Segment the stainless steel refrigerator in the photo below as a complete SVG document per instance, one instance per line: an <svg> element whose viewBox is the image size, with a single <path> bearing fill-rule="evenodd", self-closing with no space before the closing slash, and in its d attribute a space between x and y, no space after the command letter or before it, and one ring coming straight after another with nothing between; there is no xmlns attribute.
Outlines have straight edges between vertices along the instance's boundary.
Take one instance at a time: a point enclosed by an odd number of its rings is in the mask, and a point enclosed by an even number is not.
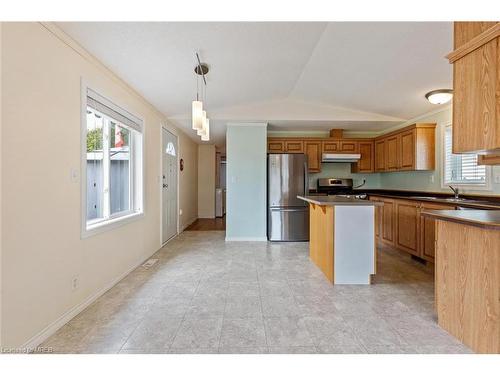
<svg viewBox="0 0 500 375"><path fill-rule="evenodd" d="M308 191L308 176L307 157L303 154L268 154L268 177L267 181L268 185L268 239L271 241L309 241L309 212L307 203L297 198L297 195L306 195Z"/></svg>

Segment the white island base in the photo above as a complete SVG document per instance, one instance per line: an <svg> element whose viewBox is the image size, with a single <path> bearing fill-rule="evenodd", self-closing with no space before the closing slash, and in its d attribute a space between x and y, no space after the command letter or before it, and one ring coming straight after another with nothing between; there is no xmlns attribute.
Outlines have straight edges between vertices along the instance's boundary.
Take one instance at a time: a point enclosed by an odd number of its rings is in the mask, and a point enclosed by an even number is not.
<svg viewBox="0 0 500 375"><path fill-rule="evenodd" d="M310 203L310 258L333 284L370 284L372 276L376 273L375 219L375 207L379 202L328 197L298 197Z"/></svg>

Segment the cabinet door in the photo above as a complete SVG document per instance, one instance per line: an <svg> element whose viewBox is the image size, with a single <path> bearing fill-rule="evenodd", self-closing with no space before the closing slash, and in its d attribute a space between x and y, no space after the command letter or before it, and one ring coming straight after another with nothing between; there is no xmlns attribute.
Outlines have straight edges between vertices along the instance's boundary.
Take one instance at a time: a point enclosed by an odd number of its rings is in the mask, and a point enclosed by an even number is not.
<svg viewBox="0 0 500 375"><path fill-rule="evenodd" d="M285 152L288 153L302 153L304 152L303 145L303 141L301 140L285 140Z"/></svg>
<svg viewBox="0 0 500 375"><path fill-rule="evenodd" d="M395 212L395 204L394 200L390 199L380 199L385 203L382 207L382 219L381 232L382 240L390 245L394 245L395 239L395 220L394 216Z"/></svg>
<svg viewBox="0 0 500 375"><path fill-rule="evenodd" d="M339 152L339 141L323 141L322 143L322 147L323 153L332 153Z"/></svg>
<svg viewBox="0 0 500 375"><path fill-rule="evenodd" d="M268 153L279 153L284 152L284 141L282 140L268 140Z"/></svg>
<svg viewBox="0 0 500 375"><path fill-rule="evenodd" d="M393 135L395 136L390 136L385 139L385 166L387 171L397 171L399 168L399 139L400 141L399 135Z"/></svg>
<svg viewBox="0 0 500 375"><path fill-rule="evenodd" d="M415 144L416 132L414 129L401 133L400 138L400 170L416 170L415 159Z"/></svg>
<svg viewBox="0 0 500 375"><path fill-rule="evenodd" d="M433 262L435 261L435 245L436 235L435 220L431 218L420 215L420 254L423 259ZM456 206L448 205L425 203L423 203L421 207L422 209L431 210L454 210Z"/></svg>
<svg viewBox="0 0 500 375"><path fill-rule="evenodd" d="M340 141L339 147L339 151L343 153L358 153L358 142L356 141L351 140L347 141Z"/></svg>
<svg viewBox="0 0 500 375"><path fill-rule="evenodd" d="M400 249L405 251L413 255L419 255L419 232L420 218L419 203L414 201L400 201L398 200L396 204L396 226L397 230L396 239L396 246Z"/></svg>
<svg viewBox="0 0 500 375"><path fill-rule="evenodd" d="M498 100L499 64L498 59L499 49L498 44L500 39L496 38L476 49L454 62L453 87L453 153L460 153L499 149L500 145L500 118L496 113L500 113Z"/></svg>
<svg viewBox="0 0 500 375"><path fill-rule="evenodd" d="M309 172L315 173L321 171L321 141L315 141L313 142L309 141L304 142L305 153L308 159L308 168Z"/></svg>
<svg viewBox="0 0 500 375"><path fill-rule="evenodd" d="M375 206L375 236L378 241L380 238L381 228L382 210L382 206ZM368 198L372 201L379 202L380 200L379 198L375 197Z"/></svg>
<svg viewBox="0 0 500 375"><path fill-rule="evenodd" d="M352 164L351 171L354 173L370 173L374 172L374 154L373 156L374 143L367 141L359 142L359 152L361 156L360 160L356 164Z"/></svg>
<svg viewBox="0 0 500 375"><path fill-rule="evenodd" d="M384 171L386 170L385 165L385 141L386 140L383 139L375 141L375 171L379 172Z"/></svg>

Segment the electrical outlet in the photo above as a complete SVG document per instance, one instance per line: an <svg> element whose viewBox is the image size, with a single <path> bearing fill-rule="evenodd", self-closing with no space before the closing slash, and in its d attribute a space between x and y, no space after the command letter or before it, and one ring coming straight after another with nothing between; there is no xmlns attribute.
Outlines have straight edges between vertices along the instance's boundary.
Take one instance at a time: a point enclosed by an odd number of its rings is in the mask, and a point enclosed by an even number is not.
<svg viewBox="0 0 500 375"><path fill-rule="evenodd" d="M182 216L183 212L183 210L181 209L179 209L179 215Z"/></svg>
<svg viewBox="0 0 500 375"><path fill-rule="evenodd" d="M433 183L434 183L434 177L433 173L430 177L430 182Z"/></svg>
<svg viewBox="0 0 500 375"><path fill-rule="evenodd" d="M500 174L498 174L494 176L494 181L496 184L500 184Z"/></svg>
<svg viewBox="0 0 500 375"><path fill-rule="evenodd" d="M79 278L80 277L76 276L72 278L72 282L71 287L72 287L72 291L76 291L74 290L78 289L79 285Z"/></svg>

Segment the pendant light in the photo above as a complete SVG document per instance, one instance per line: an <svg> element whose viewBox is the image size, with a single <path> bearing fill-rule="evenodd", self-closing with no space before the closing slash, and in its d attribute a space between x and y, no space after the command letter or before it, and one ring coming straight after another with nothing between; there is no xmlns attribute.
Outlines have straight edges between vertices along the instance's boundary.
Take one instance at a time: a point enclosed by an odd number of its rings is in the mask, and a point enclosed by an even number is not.
<svg viewBox="0 0 500 375"><path fill-rule="evenodd" d="M209 141L209 121L207 117L206 112L203 108L203 102L202 100L206 94L206 80L205 75L208 73L209 69L207 64L201 62L198 53L196 53L196 56L198 64L196 65L194 70L197 76L197 87L196 100L192 102L192 129L197 131L197 135L201 136L203 141ZM202 93L201 98L199 93L200 85L200 76L202 77L203 81L201 85L201 91Z"/></svg>

